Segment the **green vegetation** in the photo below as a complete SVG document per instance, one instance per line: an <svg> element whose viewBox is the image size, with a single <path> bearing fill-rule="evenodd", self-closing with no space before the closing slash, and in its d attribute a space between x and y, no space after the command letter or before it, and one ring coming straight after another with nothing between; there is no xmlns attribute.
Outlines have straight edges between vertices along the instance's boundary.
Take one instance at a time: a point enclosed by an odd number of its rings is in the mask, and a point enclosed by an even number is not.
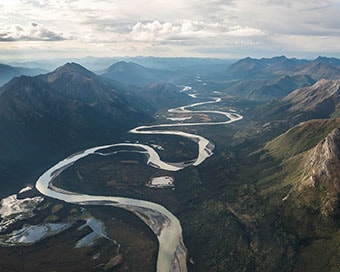
<svg viewBox="0 0 340 272"><path fill-rule="evenodd" d="M305 122L298 125L292 128L283 134L266 144L265 149L268 150L270 155L277 159L286 159L308 150L316 145L320 141L324 138L335 128L340 126L340 119L321 119L319 120L314 120Z"/></svg>

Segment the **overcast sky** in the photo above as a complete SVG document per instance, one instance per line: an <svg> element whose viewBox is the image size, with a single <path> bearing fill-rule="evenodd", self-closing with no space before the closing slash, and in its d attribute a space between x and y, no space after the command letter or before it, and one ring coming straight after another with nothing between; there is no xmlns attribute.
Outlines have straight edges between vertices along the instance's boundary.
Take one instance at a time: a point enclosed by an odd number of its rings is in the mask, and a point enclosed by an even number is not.
<svg viewBox="0 0 340 272"><path fill-rule="evenodd" d="M322 0L180 0L21 0L0 0L0 60L11 59L35 59L65 57L102 56L182 56L240 58L248 56L255 57L268 57L278 55L302 58L313 58L320 55L340 57L340 1Z"/></svg>

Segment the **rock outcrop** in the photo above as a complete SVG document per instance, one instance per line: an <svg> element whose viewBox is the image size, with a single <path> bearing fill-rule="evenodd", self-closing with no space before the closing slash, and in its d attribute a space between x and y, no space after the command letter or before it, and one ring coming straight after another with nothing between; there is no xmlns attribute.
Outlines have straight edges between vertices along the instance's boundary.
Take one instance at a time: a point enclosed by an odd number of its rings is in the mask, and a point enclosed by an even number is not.
<svg viewBox="0 0 340 272"><path fill-rule="evenodd" d="M340 128L335 128L332 132L327 135L316 147L309 151L309 158L306 162L305 168L307 171L307 176L300 185L298 189L302 191L308 188L314 188L320 192L321 208L321 213L328 216L338 214L339 209L340 191Z"/></svg>

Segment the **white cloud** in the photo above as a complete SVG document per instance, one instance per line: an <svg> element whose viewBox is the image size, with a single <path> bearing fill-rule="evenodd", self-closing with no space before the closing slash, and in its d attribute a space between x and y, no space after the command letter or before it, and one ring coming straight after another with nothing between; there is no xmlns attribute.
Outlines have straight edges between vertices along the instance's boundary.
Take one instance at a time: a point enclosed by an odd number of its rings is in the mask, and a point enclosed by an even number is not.
<svg viewBox="0 0 340 272"><path fill-rule="evenodd" d="M178 23L168 22L162 23L158 21L143 23L139 22L134 25L130 34L131 39L137 41L155 41L178 40L183 40L201 38L221 38L224 36L235 36L239 37L248 36L260 36L265 35L265 32L259 29L250 27L232 26L228 26L218 23L211 23L200 21L185 20Z"/></svg>
<svg viewBox="0 0 340 272"><path fill-rule="evenodd" d="M262 30L257 28L251 27L245 26L247 27L242 27L238 25L239 26L233 26L229 28L229 32L227 34L231 36L247 37L254 36L265 36L266 34L266 32Z"/></svg>
<svg viewBox="0 0 340 272"><path fill-rule="evenodd" d="M16 41L16 46L21 42L64 40L73 37L67 41L56 44L48 43L48 47L55 52L67 48L79 48L84 56L93 50L94 44L102 50L99 54L125 54L124 48L128 49L129 54L151 54L159 52L175 52L180 55L198 52L238 52L248 54L255 52L277 52L281 54L294 51L298 53L306 50L318 52L324 48L334 49L338 45L328 46L326 41L337 41L340 34L340 1L335 0L192 0L152 0L12 0L1 1L0 8L0 38L2 50L13 51L20 47L14 47L12 42L6 46L6 41ZM308 48L298 44L308 40ZM37 50L41 49L41 43L30 43L35 45ZM34 25L30 23L38 20L39 24Z"/></svg>
<svg viewBox="0 0 340 272"><path fill-rule="evenodd" d="M61 33L57 33L47 28L43 25L33 22L32 22L25 26L19 25L4 25L0 26L0 42L11 41L59 41L67 39Z"/></svg>

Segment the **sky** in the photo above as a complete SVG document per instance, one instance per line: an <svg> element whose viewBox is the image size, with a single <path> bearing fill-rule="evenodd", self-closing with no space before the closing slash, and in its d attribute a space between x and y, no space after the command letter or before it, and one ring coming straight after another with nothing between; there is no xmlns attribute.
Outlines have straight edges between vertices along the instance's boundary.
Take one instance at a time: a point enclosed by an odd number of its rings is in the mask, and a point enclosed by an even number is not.
<svg viewBox="0 0 340 272"><path fill-rule="evenodd" d="M340 57L340 0L203 0L52 0L0 0L0 60L17 59L29 59L76 58L88 56L104 57L125 56L195 57L242 58L248 56L259 58L282 55L300 58L315 58L320 55L327 56Z"/></svg>

